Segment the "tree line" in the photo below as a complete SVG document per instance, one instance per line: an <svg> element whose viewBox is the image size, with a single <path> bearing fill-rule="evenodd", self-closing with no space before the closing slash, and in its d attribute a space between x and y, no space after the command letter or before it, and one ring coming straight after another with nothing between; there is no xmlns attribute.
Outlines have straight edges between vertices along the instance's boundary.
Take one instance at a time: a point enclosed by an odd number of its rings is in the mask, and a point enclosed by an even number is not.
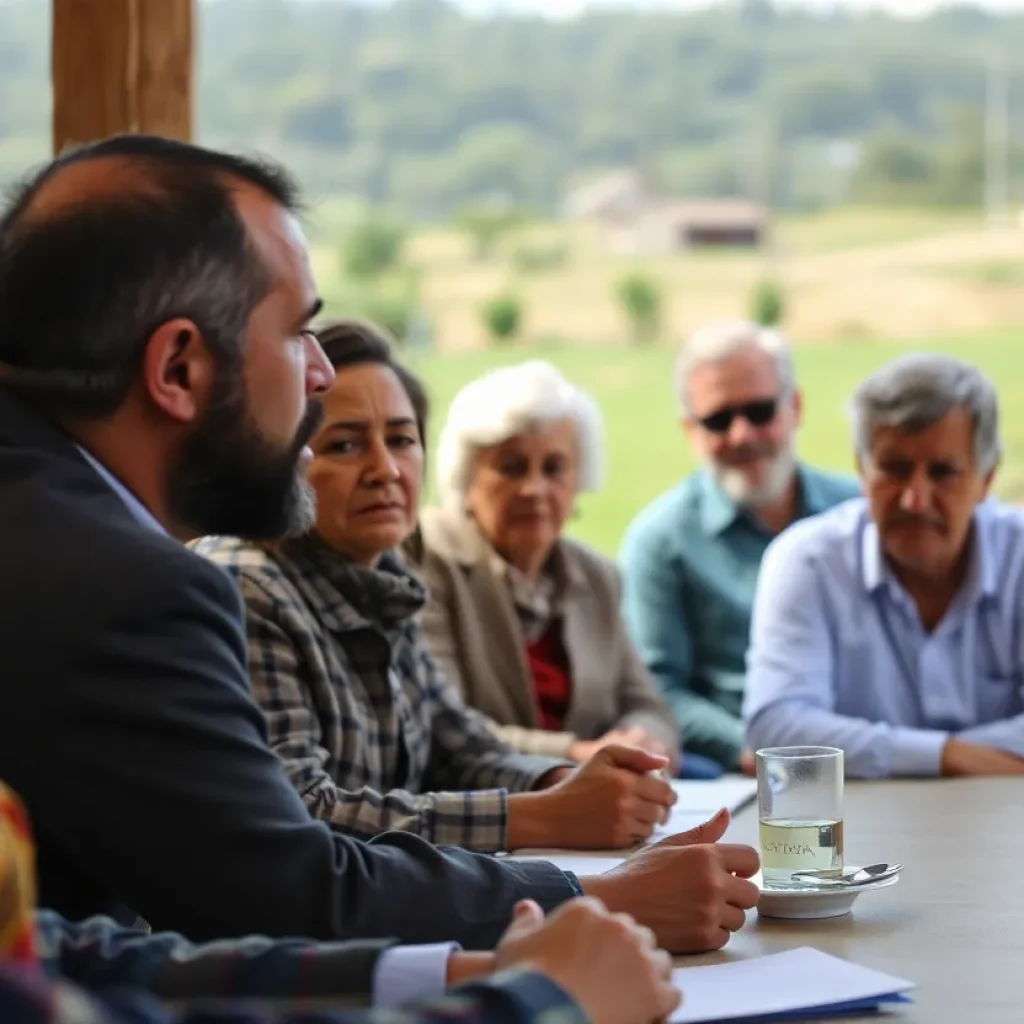
<svg viewBox="0 0 1024 1024"><path fill-rule="evenodd" d="M1005 60L1011 166L1024 167L1024 15L998 15L968 6L948 7L916 21L881 14L776 8L765 0L737 0L689 14L592 13L564 23L525 16L474 20L440 0L399 0L380 8L338 0L296 4L283 0L208 0L199 7L198 126L201 139L215 145L261 149L287 161L316 195L351 194L425 218L439 218L472 201L498 196L523 209L552 212L573 183L612 167L639 166L660 186L679 195L751 195L791 208L811 208L840 201L976 203L983 190L984 114L993 61ZM29 159L45 156L49 117L48 5L36 0L0 0L0 176L9 176Z"/></svg>

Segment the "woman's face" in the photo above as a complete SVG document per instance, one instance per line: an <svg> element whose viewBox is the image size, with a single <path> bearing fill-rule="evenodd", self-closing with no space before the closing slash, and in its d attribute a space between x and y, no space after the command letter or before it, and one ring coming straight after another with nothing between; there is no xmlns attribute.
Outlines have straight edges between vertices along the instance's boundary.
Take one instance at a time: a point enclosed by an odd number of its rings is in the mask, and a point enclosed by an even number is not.
<svg viewBox="0 0 1024 1024"><path fill-rule="evenodd" d="M317 498L316 534L335 550L359 564L373 565L382 553L401 544L414 530L417 519L423 469L423 447L410 401L397 375L387 366L369 363L339 369L334 383L323 397L324 423L311 444L314 454L308 477Z"/></svg>
<svg viewBox="0 0 1024 1024"><path fill-rule="evenodd" d="M491 545L507 560L520 567L542 565L561 532L573 506L578 487L578 448L574 423L570 419L541 424L536 429L514 436L499 444L480 448L476 451L466 498L468 510Z"/></svg>

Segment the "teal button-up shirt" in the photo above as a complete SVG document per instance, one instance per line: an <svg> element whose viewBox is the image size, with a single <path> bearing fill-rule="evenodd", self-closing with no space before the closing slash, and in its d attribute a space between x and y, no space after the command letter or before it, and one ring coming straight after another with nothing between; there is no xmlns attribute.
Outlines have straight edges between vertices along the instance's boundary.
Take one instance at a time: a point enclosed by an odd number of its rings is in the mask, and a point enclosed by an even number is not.
<svg viewBox="0 0 1024 1024"><path fill-rule="evenodd" d="M745 686L745 663L756 584L761 558L774 536L722 492L708 471L700 470L646 507L627 529L621 554L624 583L624 615L633 640L643 661L679 720L686 750L705 755L732 769L745 745L741 712ZM822 512L860 493L857 480L799 466L799 519Z"/></svg>

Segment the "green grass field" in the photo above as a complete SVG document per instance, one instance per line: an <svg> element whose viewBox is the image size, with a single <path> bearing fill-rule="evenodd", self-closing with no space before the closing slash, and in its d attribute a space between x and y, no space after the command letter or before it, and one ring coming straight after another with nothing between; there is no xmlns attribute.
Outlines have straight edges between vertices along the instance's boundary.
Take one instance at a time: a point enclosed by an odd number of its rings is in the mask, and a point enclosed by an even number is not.
<svg viewBox="0 0 1024 1024"><path fill-rule="evenodd" d="M552 350L517 348L420 357L412 363L428 384L435 407L431 433L435 440L452 395L464 384L491 368L535 357L548 358L599 402L605 418L607 469L604 490L581 501L581 516L571 524L571 533L609 555L615 555L623 531L638 510L695 466L678 426L671 384L672 349L665 347L647 349L569 348ZM997 482L997 491L1007 499L1024 501L1024 331L990 334L909 345L872 342L857 342L797 348L797 359L806 412L799 443L801 458L820 467L852 472L853 461L845 406L854 387L864 375L911 347L946 352L975 363L991 376L1000 390L1003 424L1004 460Z"/></svg>

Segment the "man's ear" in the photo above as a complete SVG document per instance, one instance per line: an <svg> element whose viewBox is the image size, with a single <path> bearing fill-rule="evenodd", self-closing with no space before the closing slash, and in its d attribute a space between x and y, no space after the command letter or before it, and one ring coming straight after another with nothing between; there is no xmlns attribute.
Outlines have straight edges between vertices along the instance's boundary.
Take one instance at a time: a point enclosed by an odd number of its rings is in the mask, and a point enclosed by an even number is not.
<svg viewBox="0 0 1024 1024"><path fill-rule="evenodd" d="M181 423L194 422L206 406L215 376L214 362L201 332L193 321L182 317L163 324L154 331L147 343L143 359L142 378L146 394L152 404L167 417Z"/></svg>
<svg viewBox="0 0 1024 1024"><path fill-rule="evenodd" d="M800 426L802 422L803 410L803 404L802 393L799 389L795 389L790 400L793 413L794 423L796 426Z"/></svg>

